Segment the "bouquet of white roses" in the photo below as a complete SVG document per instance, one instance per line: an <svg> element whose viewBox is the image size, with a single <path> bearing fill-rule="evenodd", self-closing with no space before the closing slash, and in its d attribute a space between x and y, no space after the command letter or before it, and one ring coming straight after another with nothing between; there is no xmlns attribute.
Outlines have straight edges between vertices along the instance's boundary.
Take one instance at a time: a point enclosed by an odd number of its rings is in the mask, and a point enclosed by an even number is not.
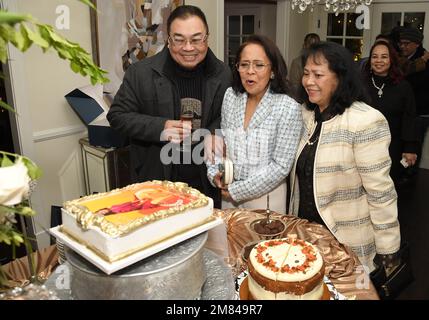
<svg viewBox="0 0 429 320"><path fill-rule="evenodd" d="M27 216L33 216L35 213L28 204L28 200L31 182L37 180L41 175L41 170L29 159L19 155L8 153L0 151L0 243L11 245L13 249L26 241L20 231L16 227L16 223L15 214ZM0 284L4 281L0 268Z"/></svg>
<svg viewBox="0 0 429 320"><path fill-rule="evenodd" d="M38 179L41 175L40 169L29 159L25 157L0 151L0 243L3 242L10 244L14 243L18 245L24 241L19 237L8 237L6 230L11 230L12 225L9 223L15 223L14 214L33 215L33 210L24 204L28 199L30 187L30 182Z"/></svg>

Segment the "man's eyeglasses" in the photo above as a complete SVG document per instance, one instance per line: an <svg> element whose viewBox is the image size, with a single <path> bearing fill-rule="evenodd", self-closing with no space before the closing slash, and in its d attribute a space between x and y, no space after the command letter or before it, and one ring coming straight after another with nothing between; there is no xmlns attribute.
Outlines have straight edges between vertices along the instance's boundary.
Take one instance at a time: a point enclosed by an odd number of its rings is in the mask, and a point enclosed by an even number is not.
<svg viewBox="0 0 429 320"><path fill-rule="evenodd" d="M411 43L413 42L409 41L399 41L398 43L399 47L403 46L407 46Z"/></svg>
<svg viewBox="0 0 429 320"><path fill-rule="evenodd" d="M204 35L206 36L199 36L194 38L188 39L182 37L176 36L170 37L168 38L171 44L172 43L174 46L179 47L184 47L189 42L190 45L194 47L195 46L199 46L203 44L207 39L208 38L208 34Z"/></svg>
<svg viewBox="0 0 429 320"><path fill-rule="evenodd" d="M249 70L251 66L253 66L253 70L257 72L262 72L265 68L266 67L272 64L267 63L266 65L265 63L256 61L257 62L240 62L236 64L236 67L239 72L245 72Z"/></svg>

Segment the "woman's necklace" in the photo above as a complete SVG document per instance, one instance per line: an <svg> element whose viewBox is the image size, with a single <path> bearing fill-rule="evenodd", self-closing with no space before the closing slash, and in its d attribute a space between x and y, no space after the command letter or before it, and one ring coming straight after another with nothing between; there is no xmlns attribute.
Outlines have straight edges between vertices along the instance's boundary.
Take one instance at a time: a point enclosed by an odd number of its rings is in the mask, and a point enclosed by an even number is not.
<svg viewBox="0 0 429 320"><path fill-rule="evenodd" d="M308 139L307 144L311 146L316 143L319 137L318 135L313 141L310 141L310 138Z"/></svg>
<svg viewBox="0 0 429 320"><path fill-rule="evenodd" d="M320 135L320 129L319 131L317 126L320 124L317 122L316 121L316 126L314 130L312 129L308 134L307 145L311 146L315 144L318 140ZM315 134L316 136L313 141L310 140Z"/></svg>
<svg viewBox="0 0 429 320"><path fill-rule="evenodd" d="M373 86L377 89L378 89L377 95L378 93L378 95L380 99L383 94L383 89L385 85L385 83L383 83L381 87L379 87L377 86L373 77L373 76L371 77Z"/></svg>

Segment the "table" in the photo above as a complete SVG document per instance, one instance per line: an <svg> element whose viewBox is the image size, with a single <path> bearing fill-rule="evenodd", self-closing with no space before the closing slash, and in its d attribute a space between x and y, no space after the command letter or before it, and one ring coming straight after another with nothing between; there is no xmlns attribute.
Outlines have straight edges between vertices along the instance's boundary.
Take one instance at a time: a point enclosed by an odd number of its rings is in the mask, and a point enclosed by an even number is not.
<svg viewBox="0 0 429 320"><path fill-rule="evenodd" d="M15 260L5 265L1 266L7 280L8 280L7 287L11 288L16 287L24 287L30 283L31 274L29 266L29 262L27 256ZM58 258L59 258L57 249L55 245L52 245L44 249L39 250L33 253L33 259L36 270L36 273L40 281L45 281L51 274L58 265Z"/></svg>
<svg viewBox="0 0 429 320"><path fill-rule="evenodd" d="M298 238L311 242L318 247L324 259L326 268L325 273L330 279L338 291L350 299L367 300L378 300L379 298L373 285L364 274L363 268L355 254L346 246L339 243L325 227L293 216L274 214L275 217L279 217L286 222L287 227L282 236L290 234L296 234ZM215 210L214 214L223 218L225 223L223 227L224 235L221 228L217 227L217 234L209 237L205 247L215 252L219 256L236 258L240 256L242 247L249 242L259 240L257 236L250 231L248 226L252 220L264 217L263 210L257 211L245 211L241 209ZM36 253L38 275L46 280L58 264L58 256L55 245ZM16 285L28 284L29 273L28 268L28 261L25 257L16 260L4 267L7 277L12 280L11 284Z"/></svg>
<svg viewBox="0 0 429 320"><path fill-rule="evenodd" d="M286 222L287 226L282 236L284 237L290 234L296 234L298 238L312 243L319 249L324 259L325 265L325 273L330 279L338 291L350 299L367 300L378 300L379 298L375 288L364 271L363 267L354 253L346 246L338 242L326 227L315 223L311 223L304 219L300 219L296 217L274 213L273 216L281 218ZM251 232L249 228L250 222L265 216L265 210L260 210L250 211L239 209L229 209L225 210L215 210L215 214L223 218L225 225L228 240L227 247L221 245L216 235L209 236L206 246L219 255L236 258L240 257L243 246L252 241L260 240L257 235Z"/></svg>

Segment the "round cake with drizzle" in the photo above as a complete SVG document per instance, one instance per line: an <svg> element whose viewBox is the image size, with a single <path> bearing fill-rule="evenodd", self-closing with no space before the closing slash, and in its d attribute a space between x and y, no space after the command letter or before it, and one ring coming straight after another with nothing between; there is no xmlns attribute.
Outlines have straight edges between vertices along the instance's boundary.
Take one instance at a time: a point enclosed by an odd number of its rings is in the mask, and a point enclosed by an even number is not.
<svg viewBox="0 0 429 320"><path fill-rule="evenodd" d="M260 300L297 300L301 299L310 300L315 300L322 299L324 291L324 285L323 281L324 273L324 263L322 257L317 248L310 243L302 240L291 238L283 238L260 242L260 243L253 247L248 260L248 267L249 271L248 282L249 292L250 298Z"/></svg>

